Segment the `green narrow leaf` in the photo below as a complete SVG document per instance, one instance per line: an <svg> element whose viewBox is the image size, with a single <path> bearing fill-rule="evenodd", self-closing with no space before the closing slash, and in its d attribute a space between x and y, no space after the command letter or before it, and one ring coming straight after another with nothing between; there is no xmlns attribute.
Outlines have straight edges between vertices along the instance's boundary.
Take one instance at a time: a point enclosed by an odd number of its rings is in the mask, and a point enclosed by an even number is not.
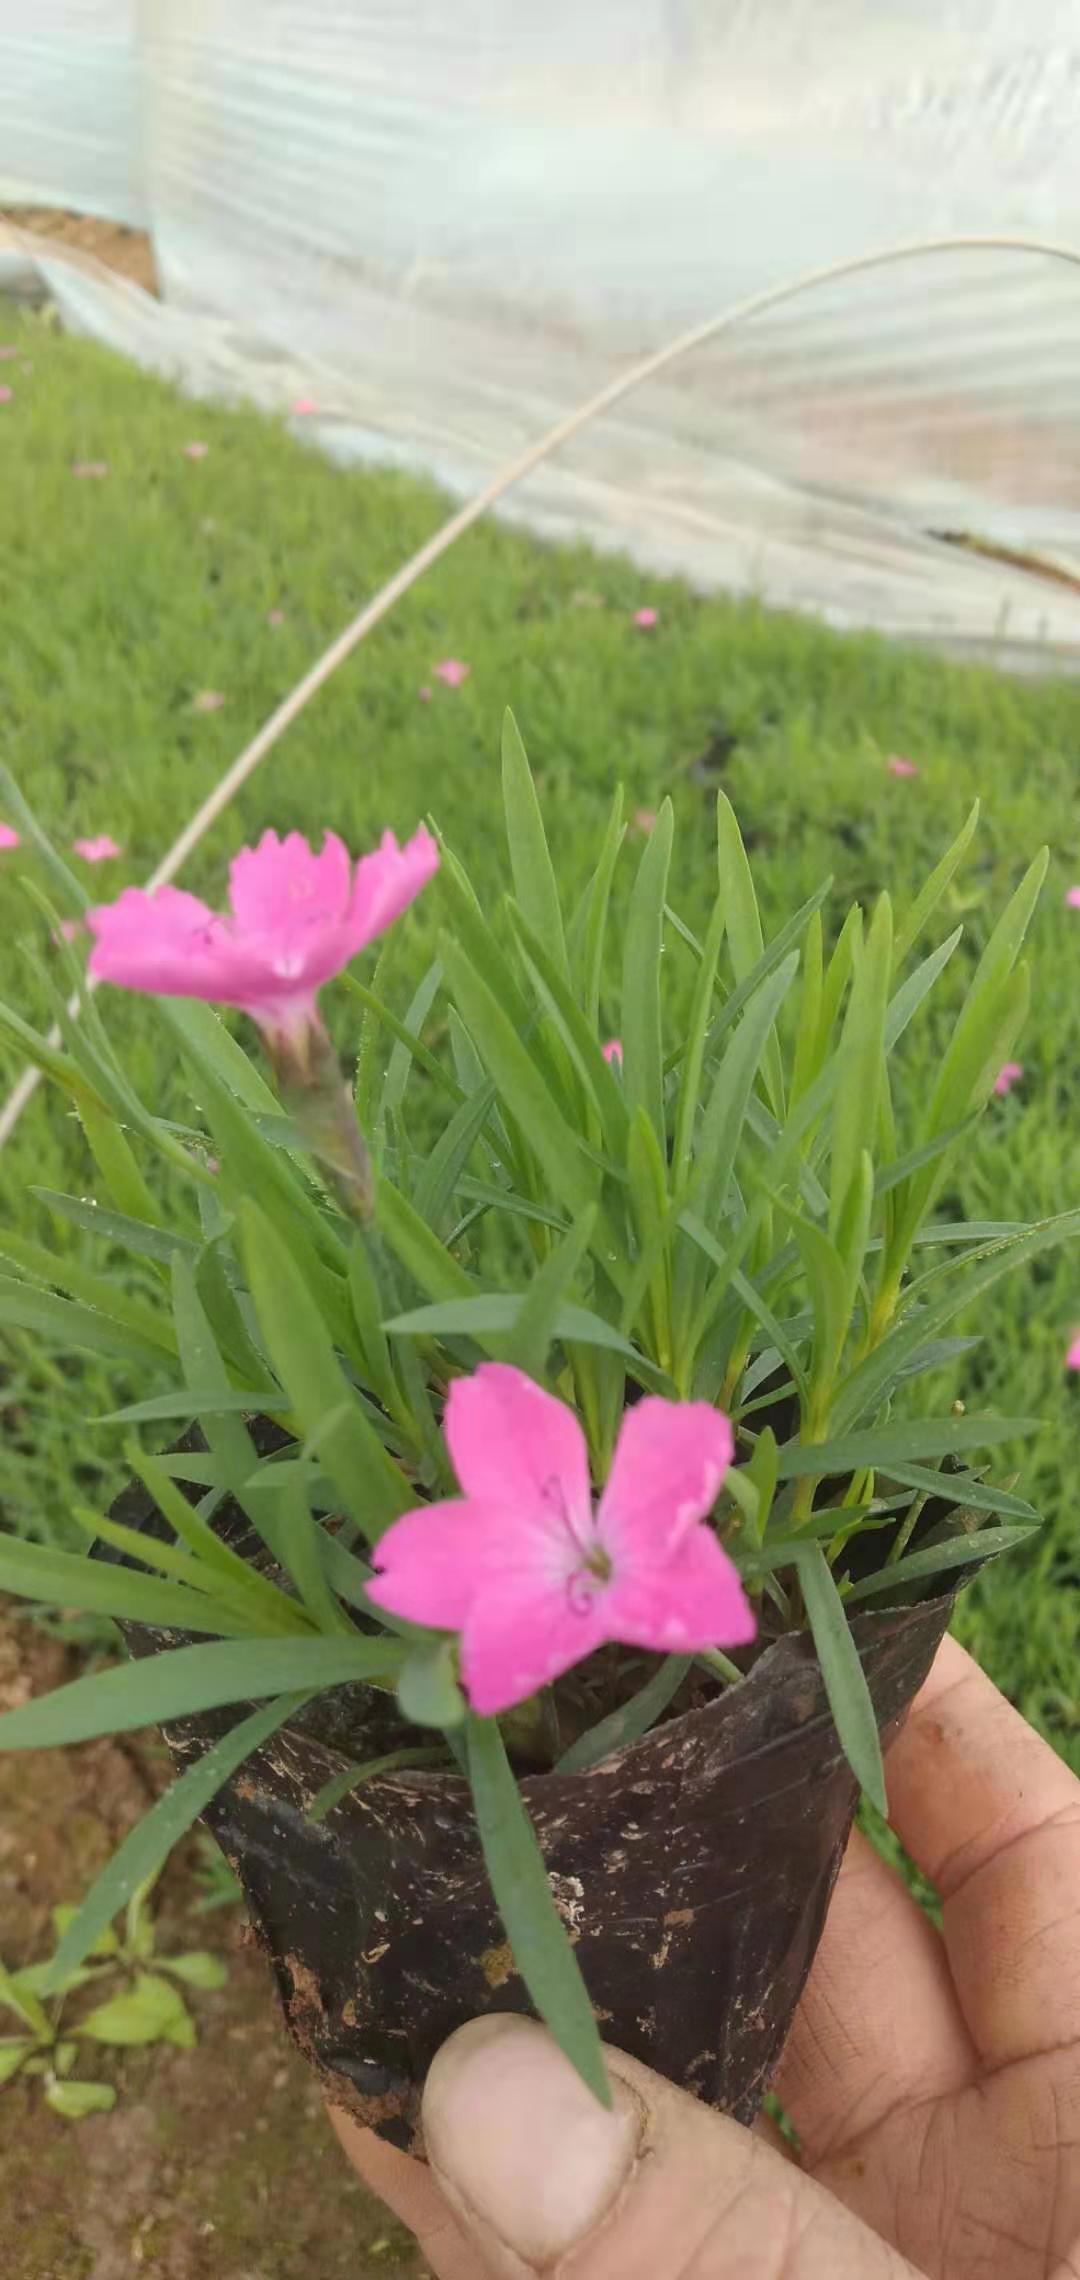
<svg viewBox="0 0 1080 2280"><path fill-rule="evenodd" d="M378 1236L358 1230L353 1239L349 1257L349 1290L361 1353L369 1386L389 1415L396 1415L400 1408L400 1396L382 1323L384 1309L377 1265L380 1253L384 1272L387 1264Z"/></svg>
<svg viewBox="0 0 1080 2280"><path fill-rule="evenodd" d="M542 1854L508 1761L497 1721L472 1717L468 1725L468 1769L480 1837L491 1886L509 1938L517 1968L540 2015L564 2053L598 2101L610 2110L612 2098L595 2017L573 1948L555 1906Z"/></svg>
<svg viewBox="0 0 1080 2280"><path fill-rule="evenodd" d="M701 1089L702 1074L720 951L723 940L726 917L723 898L718 895L711 913L688 1022L686 1050L680 1077L675 1126L672 1185L676 1195L681 1195L687 1183L694 1146L695 1124Z"/></svg>
<svg viewBox="0 0 1080 2280"><path fill-rule="evenodd" d="M102 1207L90 1200L35 1186L29 1190L53 1215L76 1226L96 1238L168 1267L179 1252L193 1261L199 1252L197 1244L184 1236L145 1220Z"/></svg>
<svg viewBox="0 0 1080 2280"><path fill-rule="evenodd" d="M426 1747L404 1747L357 1764L351 1764L323 1785L308 1808L305 1817L310 1823L319 1824L358 1786L385 1773L452 1765L445 1745Z"/></svg>
<svg viewBox="0 0 1080 2280"><path fill-rule="evenodd" d="M250 1201L241 1206L242 1241L248 1281L256 1311L274 1365L305 1439L319 1436L320 1454L349 1514L371 1540L415 1501L408 1484L369 1422L339 1362L326 1325L289 1250L262 1211Z"/></svg>
<svg viewBox="0 0 1080 2280"><path fill-rule="evenodd" d="M894 970L899 968L941 901L964 855L978 824L980 804L977 798L959 833L922 888L908 917L898 928L894 948Z"/></svg>
<svg viewBox="0 0 1080 2280"><path fill-rule="evenodd" d="M724 791L717 790L717 839L720 888L727 911L727 939L735 980L740 983L763 957L763 935L751 870L735 812ZM773 1111L782 1123L785 1112L783 1068L778 1038L772 1037L765 1051L763 1073L766 1090Z"/></svg>
<svg viewBox="0 0 1080 2280"><path fill-rule="evenodd" d="M63 2119L79 2120L97 2112L110 2112L115 2107L118 2093L114 2085L84 2080L55 2080L45 2085L44 2102Z"/></svg>
<svg viewBox="0 0 1080 2280"><path fill-rule="evenodd" d="M556 1106L547 1078L495 996L455 943L446 943L444 957L451 988L470 1035L505 1103L538 1159L552 1189L575 1217L593 1200L597 1180L580 1147L577 1135Z"/></svg>
<svg viewBox="0 0 1080 2280"><path fill-rule="evenodd" d="M512 1331L503 1343L502 1359L540 1381L545 1375L548 1350L556 1334L555 1325L592 1240L596 1216L595 1207L589 1206L562 1240L555 1244L524 1295Z"/></svg>
<svg viewBox="0 0 1080 2280"><path fill-rule="evenodd" d="M496 1089L491 1080L486 1078L458 1107L445 1125L423 1167L414 1192L415 1209L431 1226L437 1226L454 1192L459 1177L489 1117L496 1098Z"/></svg>
<svg viewBox="0 0 1080 2280"><path fill-rule="evenodd" d="M47 1247L17 1233L13 1228L0 1227L0 1259L5 1259L21 1273L48 1287L54 1287L117 1324L122 1329L171 1356L176 1353L176 1342L167 1318L146 1303L128 1296L114 1278L85 1267L72 1254L54 1255Z"/></svg>
<svg viewBox="0 0 1080 2280"><path fill-rule="evenodd" d="M717 1070L706 1110L694 1159L693 1190L694 1208L707 1224L716 1224L724 1214L752 1088L759 1069L763 1070L771 1037L775 1043L775 1019L797 971L799 954L794 951L754 995Z"/></svg>
<svg viewBox="0 0 1080 2280"><path fill-rule="evenodd" d="M213 1634L234 1626L228 1612L205 1595L178 1582L158 1578L79 1554L65 1552L0 1533L0 1591L44 1604L105 1615L114 1619L141 1622L167 1629L202 1631Z"/></svg>
<svg viewBox="0 0 1080 2280"><path fill-rule="evenodd" d="M889 1591L897 1583L909 1583L977 1561L986 1561L1026 1541L1039 1532L1036 1526L1006 1525L989 1529L979 1529L969 1536L952 1541L944 1540L904 1557L854 1584L846 1594L845 1605L850 1606Z"/></svg>
<svg viewBox="0 0 1080 2280"><path fill-rule="evenodd" d="M457 1645L455 1639L419 1638L408 1651L402 1664L397 1687L398 1704L405 1723L444 1730L459 1727L465 1719L467 1707L456 1673Z"/></svg>
<svg viewBox="0 0 1080 2280"><path fill-rule="evenodd" d="M589 888L585 935L583 984L581 995L586 1018L592 1030L598 1032L610 895L615 866L624 836L623 815L623 793L620 785L615 793L598 864Z"/></svg>
<svg viewBox="0 0 1080 2280"><path fill-rule="evenodd" d="M507 708L502 719L502 789L507 839L516 896L530 926L543 943L566 983L570 980L560 898L532 773L513 713Z"/></svg>
<svg viewBox="0 0 1080 2280"><path fill-rule="evenodd" d="M663 961L663 920L674 825L672 802L665 798L641 856L630 899L624 938L621 1023L625 1096L630 1114L640 1107L646 1112L662 1146L666 1137L660 979Z"/></svg>
<svg viewBox="0 0 1080 2280"><path fill-rule="evenodd" d="M475 1295L476 1286L470 1277L404 1195L383 1177L377 1177L375 1220L381 1233L398 1260L421 1290L436 1302L470 1299Z"/></svg>
<svg viewBox="0 0 1080 2280"><path fill-rule="evenodd" d="M665 1658L645 1684L626 1702L579 1737L557 1760L554 1770L561 1774L584 1772L646 1732L655 1724L678 1690L693 1664L693 1655L673 1655Z"/></svg>
<svg viewBox="0 0 1080 2280"><path fill-rule="evenodd" d="M381 1130L388 1120L401 1106L413 1067L414 1055L411 1045L399 1037L390 1054L376 1113L376 1128ZM419 1036L442 982L442 967L437 959L429 967L417 988L406 1012L404 1027L406 1035Z"/></svg>
<svg viewBox="0 0 1080 2280"><path fill-rule="evenodd" d="M600 1039L578 1006L569 987L524 916L513 902L508 902L507 913L525 963L537 993L558 1030L563 1043L588 1095L599 1111L608 1150L618 1158L626 1143L627 1111L623 1086L603 1055Z"/></svg>
<svg viewBox="0 0 1080 2280"><path fill-rule="evenodd" d="M868 1466L886 1474L893 1460L941 1457L968 1449L979 1449L1041 1430L1043 1420L966 1415L940 1419L920 1419L887 1423L875 1430L819 1443L790 1443L779 1449L778 1477L783 1480L856 1472Z"/></svg>
<svg viewBox="0 0 1080 2280"><path fill-rule="evenodd" d="M829 1232L834 1241L864 1149L874 1158L884 1070L884 1032L888 985L892 962L892 914L888 895L881 896L875 910L864 950L856 963L854 979L841 1039L839 1072L833 1113L830 1176Z"/></svg>
<svg viewBox="0 0 1080 2280"><path fill-rule="evenodd" d="M957 947L963 935L963 926L958 926L952 934L917 967L891 999L887 1010L884 1035L885 1051L891 1052Z"/></svg>
<svg viewBox="0 0 1080 2280"><path fill-rule="evenodd" d="M486 1336L501 1335L514 1331L524 1302L523 1294L490 1291L440 1305L419 1308L390 1320L385 1326L391 1336L467 1336L482 1344ZM624 1336L592 1311L576 1304L563 1304L556 1315L552 1334L563 1340L604 1348L625 1358L630 1372L641 1384L669 1395L673 1392L670 1378L646 1359Z"/></svg>
<svg viewBox="0 0 1080 2280"><path fill-rule="evenodd" d="M998 1514L1025 1522L1031 1527L1040 1524L1041 1515L1030 1503L1005 1489L1000 1489L970 1473L945 1473L911 1464L894 1462L888 1468L888 1479L940 1498L960 1508Z"/></svg>
<svg viewBox="0 0 1080 2280"><path fill-rule="evenodd" d="M832 1715L842 1747L862 1788L883 1815L887 1813L885 1778L876 1716L865 1676L832 1571L819 1545L812 1545L798 1555L797 1565L808 1619L812 1632Z"/></svg>
<svg viewBox="0 0 1080 2280"><path fill-rule="evenodd" d="M92 1097L83 1091L75 1103L86 1139L107 1191L121 1214L130 1215L134 1220L156 1222L161 1218L160 1209L145 1181L129 1143L117 1120Z"/></svg>
<svg viewBox="0 0 1080 2280"><path fill-rule="evenodd" d="M0 1276L0 1327L30 1331L65 1350L93 1352L161 1369L168 1360L168 1352L157 1338L152 1341L97 1310L10 1277Z"/></svg>
<svg viewBox="0 0 1080 2280"><path fill-rule="evenodd" d="M807 927L803 956L803 980L797 1028L791 1092L792 1106L802 1097L820 1067L819 1048L824 980L823 929L820 910L815 910Z"/></svg>
<svg viewBox="0 0 1080 2280"><path fill-rule="evenodd" d="M275 1522L273 1538L278 1555L318 1630L325 1636L357 1637L356 1629L342 1610L330 1586L322 1556L327 1537L312 1515L309 1487L303 1464L298 1463L287 1468L266 1468L260 1477L265 1485L274 1487Z"/></svg>
<svg viewBox="0 0 1080 2280"><path fill-rule="evenodd" d="M219 1537L200 1512L190 1504L160 1459L143 1451L133 1437L124 1450L133 1473L142 1481L158 1508L198 1564L187 1580L197 1588L203 1585L246 1617L252 1630L296 1631L307 1627L298 1605ZM168 1558L173 1573L178 1575L186 1562L182 1556L146 1532L131 1531L113 1521L98 1520L95 1527L104 1539L150 1564L164 1564Z"/></svg>
<svg viewBox="0 0 1080 2280"><path fill-rule="evenodd" d="M311 1637L225 1641L181 1647L72 1681L45 1696L0 1714L0 1749L50 1748L150 1725L234 1703L300 1690L323 1689L356 1681L386 1684L396 1680L403 1652L399 1641L355 1636L348 1640Z"/></svg>

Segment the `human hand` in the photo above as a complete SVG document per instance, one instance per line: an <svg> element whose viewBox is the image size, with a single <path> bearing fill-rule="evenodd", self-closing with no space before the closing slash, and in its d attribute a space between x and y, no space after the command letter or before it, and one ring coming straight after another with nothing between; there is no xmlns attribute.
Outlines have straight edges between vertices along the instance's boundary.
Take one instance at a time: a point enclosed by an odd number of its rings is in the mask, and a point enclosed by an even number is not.
<svg viewBox="0 0 1080 2280"><path fill-rule="evenodd" d="M334 2124L357 2168L418 2234L438 2280L733 2280L1011 2280L1080 2280L1080 1786L954 1642L947 1640L887 1764L893 1825L944 1900L944 1941L870 1845L852 1838L820 1949L781 2067L777 2087L803 2138L805 2170L784 2159L764 2138L712 2113L620 2053L610 2053L616 2112L602 2113L538 2026L503 2015L466 2026L436 2058L424 2096L427 2169L335 2113Z"/></svg>

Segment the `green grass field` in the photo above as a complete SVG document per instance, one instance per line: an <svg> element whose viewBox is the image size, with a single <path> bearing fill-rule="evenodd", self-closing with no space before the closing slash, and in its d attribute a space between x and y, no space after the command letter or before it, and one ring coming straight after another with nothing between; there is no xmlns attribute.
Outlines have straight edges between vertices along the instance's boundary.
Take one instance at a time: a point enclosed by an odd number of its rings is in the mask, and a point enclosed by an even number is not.
<svg viewBox="0 0 1080 2280"><path fill-rule="evenodd" d="M1065 887L1080 877L1080 686L1023 684L725 600L705 600L578 548L552 551L493 526L472 533L341 672L264 766L184 876L190 886L216 896L230 849L271 823L316 833L329 824L358 846L388 822L402 832L431 810L489 892L501 873L496 757L502 706L514 706L540 781L553 848L573 898L620 776L634 811L672 795L677 814L676 902L693 924L714 887L713 787L721 781L736 805L752 854L767 924L776 924L829 871L838 906L887 886L906 899L980 794L985 823L945 915L968 932L949 973L955 996L995 914L1034 848L1051 841L1051 875L1033 931L1034 993L1022 1085L993 1108L946 1201L947 1216L1039 1217L1080 1198L1080 912L1065 908ZM79 833L112 832L127 854L86 879L103 895L144 874L243 742L314 655L444 512L435 490L397 476L337 472L270 419L192 402L35 318L7 312L0 337L25 352L2 367L14 397L0 408L0 494L4 502L0 754L62 846ZM1080 1386L1062 1367L1068 1335L1080 1322L1080 1256L1063 1254L998 1289L953 1393L1047 1420L1041 1438L1015 1454L1022 1488L1048 1516L1042 1539L972 1588L957 1625L996 1679L1080 1768L1080 1561L1074 1493ZM101 1502L120 1478L118 1435L91 1424L120 1390L103 1366L46 1352L11 1339L0 1491L9 1525L63 1535L72 1500ZM90 1183L79 1134L53 1102L39 1097L0 1161L0 1226L67 1242L27 1192L28 1182L80 1191ZM36 1018L42 1007L34 960L56 963L46 924L23 889L35 866L20 852L0 858L0 994ZM108 1009L147 1097L171 1098L150 1007L118 1003ZM402 931L394 986L402 1012L440 914L434 892ZM907 1065L913 1102L928 1078L941 1036L915 1033ZM431 683L434 664L453 655L471 666L462 689ZM915 759L919 775L900 781L885 766L892 752ZM632 611L646 601L660 610L656 630L637 631ZM221 709L201 714L192 701L207 689L224 694ZM75 476L74 461L106 461L104 478ZM191 438L210 445L198 462L183 455Z"/></svg>

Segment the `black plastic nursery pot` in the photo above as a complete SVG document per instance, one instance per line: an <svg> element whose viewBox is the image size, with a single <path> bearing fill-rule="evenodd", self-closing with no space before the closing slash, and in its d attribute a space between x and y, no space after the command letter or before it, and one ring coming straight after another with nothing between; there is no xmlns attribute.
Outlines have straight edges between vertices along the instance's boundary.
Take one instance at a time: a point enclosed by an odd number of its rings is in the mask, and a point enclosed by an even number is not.
<svg viewBox="0 0 1080 2280"><path fill-rule="evenodd" d="M857 1786L839 1744L809 1635L796 1633L773 1643L732 1691L661 1724L586 1772L526 1774L521 1788L605 2038L741 2121L753 2118L779 2057L812 1962L857 1802ZM402 1738L392 1701L359 1685L322 1697L251 1756L210 1805L204 1817L241 1879L255 1931L272 1964L290 2032L336 2102L398 2146L416 2146L421 2088L433 2055L455 2027L479 2013L531 2009L488 1886L467 1783L452 1770L400 1770L365 1780L317 1823L306 1818L317 1792L349 1763L384 1754ZM953 1609L954 1593L894 1612L857 1615L852 1626L887 1746L929 1670ZM177 1766L187 1765L252 1707L244 1704L170 1724L165 1735ZM157 1515L137 1487L120 1498L116 1516L152 1530ZM129 1624L128 1644L140 1656L176 1643L169 1635Z"/></svg>

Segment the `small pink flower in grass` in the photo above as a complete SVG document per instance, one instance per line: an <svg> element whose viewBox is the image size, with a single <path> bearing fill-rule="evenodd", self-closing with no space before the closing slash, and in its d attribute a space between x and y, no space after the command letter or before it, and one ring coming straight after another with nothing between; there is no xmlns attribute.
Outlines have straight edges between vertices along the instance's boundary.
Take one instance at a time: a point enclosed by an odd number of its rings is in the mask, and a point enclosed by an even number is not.
<svg viewBox="0 0 1080 2280"><path fill-rule="evenodd" d="M80 921L68 918L61 920L59 926L52 936L54 943L62 941L67 944L74 943L81 931Z"/></svg>
<svg viewBox="0 0 1080 2280"><path fill-rule="evenodd" d="M894 754L889 756L886 762L887 769L894 776L898 778L915 778L920 772L916 763L903 756Z"/></svg>
<svg viewBox="0 0 1080 2280"><path fill-rule="evenodd" d="M422 826L404 848L386 831L379 848L353 864L341 839L329 832L319 853L296 831L281 839L269 829L255 848L243 848L230 865L230 914L218 915L190 893L168 886L154 892L128 887L114 903L90 911L87 921L95 938L89 969L98 979L156 994L196 998L234 1006L249 1013L268 1036L301 1041L317 1023L316 991L409 907L438 866L438 850L432 837Z"/></svg>
<svg viewBox="0 0 1080 2280"><path fill-rule="evenodd" d="M448 658L437 664L434 669L434 676L448 686L454 688L461 686L468 676L471 669L467 663L454 658Z"/></svg>
<svg viewBox="0 0 1080 2280"><path fill-rule="evenodd" d="M646 835L650 834L655 827L657 820L657 812L642 806L633 811L632 822L635 830Z"/></svg>
<svg viewBox="0 0 1080 2280"><path fill-rule="evenodd" d="M14 390L7 384L0 386L0 404L8 404L14 399Z"/></svg>
<svg viewBox="0 0 1080 2280"><path fill-rule="evenodd" d="M275 628L279 627L285 622L285 611L279 607L274 607L267 612L267 624Z"/></svg>
<svg viewBox="0 0 1080 2280"><path fill-rule="evenodd" d="M604 1044L602 1049L604 1061L621 1068L624 1060L622 1041L617 1038L612 1038Z"/></svg>
<svg viewBox="0 0 1080 2280"><path fill-rule="evenodd" d="M1001 1068L995 1081L994 1091L999 1096L1006 1096L1012 1088L1024 1076L1024 1065L1014 1061L1007 1061Z"/></svg>
<svg viewBox="0 0 1080 2280"><path fill-rule="evenodd" d="M464 1497L419 1507L394 1522L378 1542L369 1596L376 1605L424 1625L461 1633L462 1676L474 1710L489 1716L510 1708L612 1640L664 1653L745 1644L757 1628L738 1573L705 1521L731 1461L734 1441L728 1420L709 1404L642 1398L624 1417L608 1481L594 1509L584 1434L573 1412L513 1366L494 1363L452 1383L446 1409L445 1436Z"/></svg>
<svg viewBox="0 0 1080 2280"><path fill-rule="evenodd" d="M433 693L430 684L423 684L418 689L418 697L421 702L431 703Z"/></svg>
<svg viewBox="0 0 1080 2280"><path fill-rule="evenodd" d="M19 353L17 344L0 344L0 362L13 360Z"/></svg>
<svg viewBox="0 0 1080 2280"><path fill-rule="evenodd" d="M293 401L290 408L293 415L299 417L304 417L316 414L319 408L317 402L314 398L306 396L300 396Z"/></svg>
<svg viewBox="0 0 1080 2280"><path fill-rule="evenodd" d="M1067 1350L1065 1361L1065 1365L1068 1370L1080 1372L1080 1331L1073 1338Z"/></svg>
<svg viewBox="0 0 1080 2280"><path fill-rule="evenodd" d="M224 707L226 700L224 692L213 690L205 690L198 693L192 700L191 710L199 714L210 714Z"/></svg>
<svg viewBox="0 0 1080 2280"><path fill-rule="evenodd" d="M183 453L190 461L198 461L203 459L208 455L210 447L205 441L193 440L183 445Z"/></svg>
<svg viewBox="0 0 1080 2280"><path fill-rule="evenodd" d="M77 479L100 479L106 477L109 471L107 461L75 461L72 466L72 472Z"/></svg>
<svg viewBox="0 0 1080 2280"><path fill-rule="evenodd" d="M1066 906L1073 909L1080 909L1080 885L1073 885L1067 891L1065 897Z"/></svg>
<svg viewBox="0 0 1080 2280"><path fill-rule="evenodd" d="M14 828L5 823L0 823L0 852L9 851L18 847L20 843L20 835Z"/></svg>
<svg viewBox="0 0 1080 2280"><path fill-rule="evenodd" d="M107 833L91 837L78 838L73 842L74 852L88 863L95 864L119 857L123 851L116 841Z"/></svg>
<svg viewBox="0 0 1080 2280"><path fill-rule="evenodd" d="M637 609L633 614L633 621L636 627L641 630L654 630L659 623L659 612L654 606L644 606Z"/></svg>

